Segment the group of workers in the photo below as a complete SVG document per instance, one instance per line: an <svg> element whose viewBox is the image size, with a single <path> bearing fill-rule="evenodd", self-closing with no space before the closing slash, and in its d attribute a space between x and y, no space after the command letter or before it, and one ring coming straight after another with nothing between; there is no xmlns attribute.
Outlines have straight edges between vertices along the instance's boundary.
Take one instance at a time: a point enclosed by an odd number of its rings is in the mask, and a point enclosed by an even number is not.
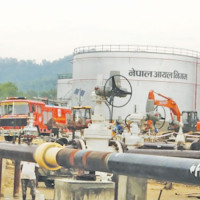
<svg viewBox="0 0 200 200"><path fill-rule="evenodd" d="M156 133L154 134L158 133L158 131L154 126L152 120L148 120L144 122L144 125L141 131L141 133ZM115 137L117 135L122 135L125 125L124 127L123 123L118 120L116 120L115 124L115 128L113 130L112 137ZM129 126L128 128L130 131L130 124L127 126Z"/></svg>

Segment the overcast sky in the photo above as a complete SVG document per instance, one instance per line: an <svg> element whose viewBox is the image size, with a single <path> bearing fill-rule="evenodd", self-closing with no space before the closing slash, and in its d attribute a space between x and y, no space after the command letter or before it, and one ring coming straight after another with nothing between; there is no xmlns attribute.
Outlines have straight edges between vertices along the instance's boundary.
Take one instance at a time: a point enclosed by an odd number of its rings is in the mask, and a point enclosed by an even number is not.
<svg viewBox="0 0 200 200"><path fill-rule="evenodd" d="M192 50L200 51L200 0L0 0L0 58L13 57L19 59L30 59L39 62L44 59L52 61L73 53L74 48L82 46L105 44L130 44L151 45L173 47L184 48Z"/></svg>

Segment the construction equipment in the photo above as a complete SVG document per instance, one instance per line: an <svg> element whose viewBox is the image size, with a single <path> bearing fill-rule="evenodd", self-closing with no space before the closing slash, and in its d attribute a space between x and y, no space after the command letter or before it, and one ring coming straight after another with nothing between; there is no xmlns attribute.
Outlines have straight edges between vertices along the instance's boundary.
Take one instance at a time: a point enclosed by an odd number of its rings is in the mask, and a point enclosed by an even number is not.
<svg viewBox="0 0 200 200"><path fill-rule="evenodd" d="M62 129L68 129L72 131L72 139L76 138L75 137L75 131L78 130L82 131L83 129L88 127L89 126L87 125L92 123L91 116L91 107L89 106L76 106L72 107L72 113L70 117L67 122L67 124L60 124L56 122L52 117L47 123L48 129L59 129L61 133L62 131Z"/></svg>
<svg viewBox="0 0 200 200"><path fill-rule="evenodd" d="M166 116L162 117L158 112L155 112L155 106L159 106L166 107L170 109L170 113L172 121L170 123L168 129L178 131L178 130L181 125L184 133L192 131L200 131L200 122L198 118L197 113L196 111L184 111L181 113L178 106L175 101L170 98L163 95L159 93L157 93L152 90L149 93L147 102L147 106L146 109L148 118L150 118L154 123L154 124L161 119L164 120L161 129L164 125ZM164 98L164 100L156 100L154 94L158 94L157 95ZM182 123L181 121L182 119Z"/></svg>
<svg viewBox="0 0 200 200"><path fill-rule="evenodd" d="M164 126L165 122L166 116L162 117L159 112L154 112L155 110L155 105L157 109L157 105L158 106L166 107L170 109L170 113L172 121L170 123L169 127L170 131L172 129L177 130L180 126L181 117L181 113L175 101L170 98L163 95L159 93L157 93L152 90L149 93L147 103L146 110L148 118L149 118L154 122L154 126L157 120L158 122L161 118L163 121L163 122L161 126L158 128L162 128ZM157 100L156 101L154 93L161 97L165 99L162 100Z"/></svg>
<svg viewBox="0 0 200 200"><path fill-rule="evenodd" d="M72 117L74 122L75 120L75 124L77 127L78 129L78 125L81 129L83 128L87 128L89 123L92 123L91 118L91 107L89 106L73 106L72 109ZM70 126L71 121L70 119L68 126Z"/></svg>
<svg viewBox="0 0 200 200"><path fill-rule="evenodd" d="M89 106L76 106L72 107L72 114L71 118L68 123L67 128L72 131L72 139L76 138L75 137L75 132L76 130L80 130L82 136L83 134L83 129L88 128L88 124L90 124L92 123L91 116L91 107Z"/></svg>
<svg viewBox="0 0 200 200"><path fill-rule="evenodd" d="M183 132L187 132L191 131L195 132L196 131L200 131L200 122L198 118L197 112L195 111L183 111L182 114L183 128Z"/></svg>

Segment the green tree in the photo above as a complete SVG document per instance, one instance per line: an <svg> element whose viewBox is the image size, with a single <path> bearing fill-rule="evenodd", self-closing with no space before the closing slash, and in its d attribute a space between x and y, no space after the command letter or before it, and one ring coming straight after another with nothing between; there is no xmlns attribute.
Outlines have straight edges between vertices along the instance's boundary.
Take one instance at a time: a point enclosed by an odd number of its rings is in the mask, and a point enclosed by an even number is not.
<svg viewBox="0 0 200 200"><path fill-rule="evenodd" d="M5 99L6 97L17 96L18 96L18 89L16 85L11 82L8 82L0 84L0 97L1 99Z"/></svg>
<svg viewBox="0 0 200 200"><path fill-rule="evenodd" d="M56 99L57 91L54 89L50 89L52 90L40 92L40 96L43 97L48 97L50 99Z"/></svg>
<svg viewBox="0 0 200 200"><path fill-rule="evenodd" d="M34 90L28 90L25 95L27 98L31 98L39 96L38 95L38 93Z"/></svg>

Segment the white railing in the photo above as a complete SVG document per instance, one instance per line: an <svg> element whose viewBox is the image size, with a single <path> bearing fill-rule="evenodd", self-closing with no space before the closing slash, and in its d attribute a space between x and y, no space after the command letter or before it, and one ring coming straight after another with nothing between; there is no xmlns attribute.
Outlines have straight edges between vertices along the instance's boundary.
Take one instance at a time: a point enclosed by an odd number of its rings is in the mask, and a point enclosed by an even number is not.
<svg viewBox="0 0 200 200"><path fill-rule="evenodd" d="M178 48L168 47L154 46L136 45L95 45L93 46L87 46L79 47L74 49L74 55L86 53L105 52L142 52L159 53L172 54L188 56L200 58L200 52L191 50Z"/></svg>

